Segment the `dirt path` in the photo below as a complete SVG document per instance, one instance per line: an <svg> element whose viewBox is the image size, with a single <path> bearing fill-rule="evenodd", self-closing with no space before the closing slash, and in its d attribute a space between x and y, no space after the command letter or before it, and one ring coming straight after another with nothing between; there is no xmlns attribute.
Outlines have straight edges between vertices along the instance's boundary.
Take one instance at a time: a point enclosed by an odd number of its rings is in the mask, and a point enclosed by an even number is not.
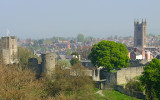
<svg viewBox="0 0 160 100"><path fill-rule="evenodd" d="M104 96L104 93L103 95L102 90L100 90L95 93L102 95L100 96Z"/></svg>

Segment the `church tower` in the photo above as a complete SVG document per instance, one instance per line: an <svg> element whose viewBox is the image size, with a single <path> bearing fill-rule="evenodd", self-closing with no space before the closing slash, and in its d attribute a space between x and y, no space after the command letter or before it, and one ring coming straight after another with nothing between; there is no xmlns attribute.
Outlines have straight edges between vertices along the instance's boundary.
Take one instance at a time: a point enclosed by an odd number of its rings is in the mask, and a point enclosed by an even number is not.
<svg viewBox="0 0 160 100"><path fill-rule="evenodd" d="M143 18L141 24L138 20L136 21L135 19L134 24L134 47L139 47L143 48L147 46L147 39L146 26L147 22L146 24L146 20L144 21L143 22Z"/></svg>

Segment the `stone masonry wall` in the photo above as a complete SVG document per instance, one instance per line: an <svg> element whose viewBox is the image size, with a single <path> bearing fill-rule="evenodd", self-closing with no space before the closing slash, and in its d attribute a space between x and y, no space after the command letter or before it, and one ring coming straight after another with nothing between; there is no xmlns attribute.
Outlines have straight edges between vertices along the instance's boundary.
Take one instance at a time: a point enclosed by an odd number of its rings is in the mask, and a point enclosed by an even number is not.
<svg viewBox="0 0 160 100"><path fill-rule="evenodd" d="M17 43L17 37L13 36L8 36L10 37L1 37L0 42L0 51L2 54L4 61L5 64L9 64L18 63L17 53L18 49L17 46L18 48Z"/></svg>
<svg viewBox="0 0 160 100"><path fill-rule="evenodd" d="M139 76L142 74L143 70L143 66L138 66L140 67L134 67L122 68L121 70L117 71L117 84L124 84L128 82L126 81L134 78L134 77Z"/></svg>
<svg viewBox="0 0 160 100"><path fill-rule="evenodd" d="M129 80L141 75L143 71L143 66L137 66L139 67L135 67L121 68L123 69L119 70L118 71L113 73L109 72L103 72L103 75L100 77L104 77L105 75L106 83L106 84L111 85L109 84L113 85L116 84L114 85L118 84L116 85L126 84L128 80Z"/></svg>

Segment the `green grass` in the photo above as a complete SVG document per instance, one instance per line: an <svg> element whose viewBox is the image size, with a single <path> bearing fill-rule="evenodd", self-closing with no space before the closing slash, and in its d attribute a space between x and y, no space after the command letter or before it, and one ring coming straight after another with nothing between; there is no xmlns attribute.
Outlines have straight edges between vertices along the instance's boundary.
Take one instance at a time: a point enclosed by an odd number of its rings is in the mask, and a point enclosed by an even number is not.
<svg viewBox="0 0 160 100"><path fill-rule="evenodd" d="M94 100L110 100L108 99L107 98L102 96L99 94L95 94L94 96Z"/></svg>
<svg viewBox="0 0 160 100"><path fill-rule="evenodd" d="M111 73L116 73L118 71L116 70L110 70Z"/></svg>
<svg viewBox="0 0 160 100"><path fill-rule="evenodd" d="M113 90L103 90L103 92L102 93L106 96L102 96L98 94L95 94L95 98L98 100L139 100L141 99L137 99L133 97L128 96L117 91Z"/></svg>
<svg viewBox="0 0 160 100"><path fill-rule="evenodd" d="M97 88L93 88L94 93L95 92L99 91L99 89Z"/></svg>
<svg viewBox="0 0 160 100"><path fill-rule="evenodd" d="M111 73L116 73L118 71L116 70L110 70ZM107 72L109 70L104 70Z"/></svg>

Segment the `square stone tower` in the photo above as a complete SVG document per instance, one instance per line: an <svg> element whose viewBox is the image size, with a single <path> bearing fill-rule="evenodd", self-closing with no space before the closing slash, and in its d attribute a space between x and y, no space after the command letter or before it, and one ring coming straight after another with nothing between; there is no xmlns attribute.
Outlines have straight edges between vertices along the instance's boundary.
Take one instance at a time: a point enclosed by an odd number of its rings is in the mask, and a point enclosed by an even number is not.
<svg viewBox="0 0 160 100"><path fill-rule="evenodd" d="M141 24L138 20L136 21L134 21L134 47L138 47L142 48L147 47L147 38L146 25L147 24L145 19L145 21L142 20Z"/></svg>
<svg viewBox="0 0 160 100"><path fill-rule="evenodd" d="M17 48L18 50L17 43L17 37L13 36L10 36L6 37L1 37L0 42L0 51L2 55L4 65L5 64L9 64L18 63L17 52L18 51Z"/></svg>

